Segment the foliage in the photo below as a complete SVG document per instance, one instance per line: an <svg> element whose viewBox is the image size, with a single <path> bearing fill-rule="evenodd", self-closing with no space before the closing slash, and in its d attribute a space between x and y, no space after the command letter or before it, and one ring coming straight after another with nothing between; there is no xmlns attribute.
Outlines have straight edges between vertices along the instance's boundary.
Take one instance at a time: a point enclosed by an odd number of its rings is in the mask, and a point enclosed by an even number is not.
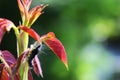
<svg viewBox="0 0 120 80"><path fill-rule="evenodd" d="M53 32L49 32L48 34L41 36L38 35L31 27L32 25L36 20L42 13L43 9L48 5L42 5L42 4L35 7L30 10L29 9L32 2L32 0L17 0L19 9L20 9L20 13L21 15L22 21L19 26L15 26L13 22L9 20L4 18L0 18L0 42L1 44L4 35L7 30L8 32L12 29L14 30L17 42L17 59L15 59L15 58L10 51L6 50L0 51L0 59L2 63L0 65L0 72L1 72L0 76L0 80L33 80L31 72L31 69L33 69L33 70L36 74L41 76L42 77L43 77L42 70L40 64L40 62L37 55L40 53L41 53L41 51L43 43L47 45L56 55L64 64L68 70L68 65L66 56L66 52L62 43L58 40ZM29 36L30 36L37 41L33 44L32 44L30 48L28 48L29 40Z"/></svg>

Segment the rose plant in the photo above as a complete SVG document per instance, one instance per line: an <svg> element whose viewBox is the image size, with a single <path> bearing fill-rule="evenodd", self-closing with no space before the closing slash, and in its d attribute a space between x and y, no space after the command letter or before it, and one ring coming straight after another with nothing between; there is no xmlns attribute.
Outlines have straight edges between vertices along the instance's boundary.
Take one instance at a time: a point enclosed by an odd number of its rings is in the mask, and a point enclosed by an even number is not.
<svg viewBox="0 0 120 80"><path fill-rule="evenodd" d="M15 26L13 22L9 20L4 18L0 18L0 43L1 43L3 38L6 31L8 32L12 29L13 29L16 37L17 43L17 59L15 59L15 58L10 51L6 50L0 50L0 61L1 59L0 68L0 80L33 80L32 73L31 74L31 69L33 69L33 70L36 74L41 76L42 78L43 76L42 71L39 59L38 58L38 54L40 53L42 46L42 44L46 44L64 64L67 69L68 69L68 65L67 61L66 52L62 43L58 40L53 32L50 32L44 35L40 36L31 28L32 25L43 12L42 13L43 9L48 5L44 5L42 4L35 7L30 10L29 9L32 2L32 0L17 0L22 20L20 25L16 26ZM35 41L36 42L29 47L28 48L29 40L29 36L33 38Z"/></svg>

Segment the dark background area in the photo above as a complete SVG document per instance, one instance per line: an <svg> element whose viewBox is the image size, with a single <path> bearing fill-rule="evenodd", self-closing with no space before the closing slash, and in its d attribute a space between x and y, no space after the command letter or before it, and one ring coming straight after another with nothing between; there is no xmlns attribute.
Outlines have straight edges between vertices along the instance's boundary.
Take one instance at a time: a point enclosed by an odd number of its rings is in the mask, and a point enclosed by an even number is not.
<svg viewBox="0 0 120 80"><path fill-rule="evenodd" d="M42 79L41 77L37 76L33 73L34 77L35 80L120 80L120 27L120 1L118 0L65 0L33 0L32 6L30 7L33 7L42 3L45 4L49 4L49 6L44 10L44 14L41 15L37 21L33 24L32 28L33 28L41 35L45 34L51 31L55 33L58 39L60 39L63 44L65 47L67 53L69 65L69 71L67 71L62 63L44 44L44 47L43 52L39 56L41 63L43 71L44 78ZM17 0L0 0L0 17L3 18L3 17L8 19L14 22L16 26L19 25L19 21L21 21L21 19L19 11L17 4ZM0 46L1 50L8 50L14 54L15 57L16 55L16 39L14 33L14 31L11 31L5 35ZM30 38L30 44L35 42L34 41L34 40Z"/></svg>

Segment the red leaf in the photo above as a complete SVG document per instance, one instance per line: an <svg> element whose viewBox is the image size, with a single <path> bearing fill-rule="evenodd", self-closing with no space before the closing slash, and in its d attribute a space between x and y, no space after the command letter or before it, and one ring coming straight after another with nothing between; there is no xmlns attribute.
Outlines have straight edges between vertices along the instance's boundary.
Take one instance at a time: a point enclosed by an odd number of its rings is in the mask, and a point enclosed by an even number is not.
<svg viewBox="0 0 120 80"><path fill-rule="evenodd" d="M12 73L17 75L14 76L14 80L20 80L20 78L19 69L23 62L28 56L30 51L30 49L28 49L22 53L17 60L17 62L12 68ZM28 72L28 80L33 80L32 74L30 70Z"/></svg>
<svg viewBox="0 0 120 80"><path fill-rule="evenodd" d="M0 80L9 80L8 74L6 70L4 68L1 73L1 75Z"/></svg>
<svg viewBox="0 0 120 80"><path fill-rule="evenodd" d="M34 71L37 75L41 75L42 78L43 76L41 67L37 54L34 59L32 61L33 69Z"/></svg>
<svg viewBox="0 0 120 80"><path fill-rule="evenodd" d="M3 37L5 33L5 32L1 27L0 30L0 44L1 42Z"/></svg>
<svg viewBox="0 0 120 80"><path fill-rule="evenodd" d="M5 50L6 51L1 51L2 54L1 55L11 68L13 70L14 70L14 66L16 62L16 59L14 57L9 51ZM3 66L3 71L1 68L2 63L1 65L0 63L0 70L2 73L0 75L1 75L0 80L12 80L11 76L9 75L6 69L4 69L4 63ZM14 80L20 80L20 75L18 73L14 75ZM14 73L13 72L13 74L14 74Z"/></svg>
<svg viewBox="0 0 120 80"><path fill-rule="evenodd" d="M53 51L64 64L68 70L68 65L67 61L66 52L63 45L62 44L55 36L53 32L49 32L48 34L41 37L41 38L46 45Z"/></svg>
<svg viewBox="0 0 120 80"><path fill-rule="evenodd" d="M33 8L29 11L29 23L31 26L42 13L42 10L48 5L41 5L43 4L40 5Z"/></svg>
<svg viewBox="0 0 120 80"><path fill-rule="evenodd" d="M9 80L8 74L6 70L4 69L4 65L2 64L0 64L0 80Z"/></svg>
<svg viewBox="0 0 120 80"><path fill-rule="evenodd" d="M10 29L13 28L11 27L15 25L9 20L2 18L0 18L0 44L1 42L3 37L6 31L10 31Z"/></svg>
<svg viewBox="0 0 120 80"><path fill-rule="evenodd" d="M31 4L32 0L17 0L19 9L21 10L19 11L23 13L24 11L28 11Z"/></svg>
<svg viewBox="0 0 120 80"><path fill-rule="evenodd" d="M13 22L9 20L4 18L0 18L0 28L4 29L2 30L10 31L10 29L14 26Z"/></svg>
<svg viewBox="0 0 120 80"><path fill-rule="evenodd" d="M30 51L30 49L28 49L22 53L17 60L17 61L12 70L13 70L13 74L15 74L17 72L21 65L25 58L26 59L27 58Z"/></svg>
<svg viewBox="0 0 120 80"><path fill-rule="evenodd" d="M28 74L28 80L33 80L33 77L31 71L29 69Z"/></svg>
<svg viewBox="0 0 120 80"><path fill-rule="evenodd" d="M14 64L16 63L16 59L14 57L9 51L5 50L3 52L2 50L2 55L5 60L9 65Z"/></svg>
<svg viewBox="0 0 120 80"><path fill-rule="evenodd" d="M40 41L40 36L32 29L25 26L20 26L19 28L26 32L34 39L38 41Z"/></svg>
<svg viewBox="0 0 120 80"><path fill-rule="evenodd" d="M14 75L14 80L20 80L20 74L18 73Z"/></svg>

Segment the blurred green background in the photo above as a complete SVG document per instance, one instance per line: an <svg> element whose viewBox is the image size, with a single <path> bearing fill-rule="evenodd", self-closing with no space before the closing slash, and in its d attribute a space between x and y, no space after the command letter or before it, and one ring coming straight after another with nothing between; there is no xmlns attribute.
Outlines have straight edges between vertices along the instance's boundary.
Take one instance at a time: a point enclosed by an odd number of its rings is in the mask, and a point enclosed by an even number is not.
<svg viewBox="0 0 120 80"><path fill-rule="evenodd" d="M40 35L45 34L51 31L55 33L57 37L58 38L59 38L65 47L67 54L69 66L69 71L66 70L64 65L58 59L44 44L44 47L43 52L39 56L41 63L43 71L44 78L37 76L33 73L34 77L35 80L120 80L120 0L33 0L32 7L39 4L49 4L49 6L44 10L44 14L42 14L32 27L33 28L37 31ZM3 17L12 20L17 26L21 20L17 4L17 0L0 0L0 17ZM6 49L10 51L16 56L16 41L15 36L13 30L5 35L1 45L0 46L1 49L4 50ZM34 40L30 38L30 43L34 43Z"/></svg>

